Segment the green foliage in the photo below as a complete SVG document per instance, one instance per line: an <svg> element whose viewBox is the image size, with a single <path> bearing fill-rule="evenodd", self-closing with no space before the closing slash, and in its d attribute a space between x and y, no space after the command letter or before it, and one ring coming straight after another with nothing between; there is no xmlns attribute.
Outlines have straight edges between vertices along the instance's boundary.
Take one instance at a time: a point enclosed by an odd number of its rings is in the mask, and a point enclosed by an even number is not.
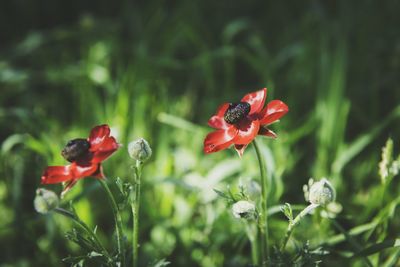
<svg viewBox="0 0 400 267"><path fill-rule="evenodd" d="M284 203L286 204L282 206L281 209L284 214L289 221L289 223L290 225L293 221L293 213L291 205L288 203Z"/></svg>
<svg viewBox="0 0 400 267"><path fill-rule="evenodd" d="M303 219L294 232L285 252L273 254L272 263L278 266L364 266L368 260L375 266L398 266L400 255L398 244L400 185L397 173L399 162L400 74L398 27L399 1L366 1L362 4L343 0L332 2L250 1L155 1L131 2L77 1L45 3L9 1L0 10L0 26L3 38L0 47L0 237L0 266L98 266L109 262L106 251L113 257L116 246L110 207L95 179L83 179L68 194L62 204L72 200L76 209L76 217L90 232L57 214L42 216L35 213L32 203L45 166L66 164L59 153L69 139L86 136L94 125L108 123L122 148L103 165L108 179L121 178L111 188L118 199L124 225L131 225L130 209L125 209L132 191L128 184L134 176L127 148L128 141L141 137L146 138L152 146L153 154L143 173L140 218L140 266L200 266L204 267L247 266L251 264L250 244L243 225L232 217L225 200L240 199L239 179L245 183L260 178L254 152L250 146L240 160L233 150L208 155L202 153L202 143L209 130L207 121L221 103L237 101L245 93L268 86L268 100L282 99L291 109L281 122L270 126L279 136L276 140L260 139L261 150L266 159L269 189L268 195L271 244L280 244L292 213L304 208L302 186L311 177L329 177L337 190L337 201L344 207L334 220L317 211ZM392 141L387 141L381 162L381 148L390 135ZM279 210L287 202L299 204L284 207L284 215ZM126 231L127 245L132 235L130 227ZM46 186L59 193L61 185ZM100 248L92 233L105 248ZM64 240L65 232L72 241Z"/></svg>

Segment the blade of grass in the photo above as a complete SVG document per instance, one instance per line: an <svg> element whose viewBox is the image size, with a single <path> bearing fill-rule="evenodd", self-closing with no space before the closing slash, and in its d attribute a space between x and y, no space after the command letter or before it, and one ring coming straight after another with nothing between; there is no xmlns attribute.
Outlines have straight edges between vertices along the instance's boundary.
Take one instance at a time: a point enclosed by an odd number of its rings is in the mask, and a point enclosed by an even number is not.
<svg viewBox="0 0 400 267"><path fill-rule="evenodd" d="M381 251L389 248L393 248L400 247L400 238L396 238L398 239L391 240L387 240L382 242L376 243L364 249L363 249L356 253L352 256L353 258L358 257L364 257L377 253L381 252Z"/></svg>

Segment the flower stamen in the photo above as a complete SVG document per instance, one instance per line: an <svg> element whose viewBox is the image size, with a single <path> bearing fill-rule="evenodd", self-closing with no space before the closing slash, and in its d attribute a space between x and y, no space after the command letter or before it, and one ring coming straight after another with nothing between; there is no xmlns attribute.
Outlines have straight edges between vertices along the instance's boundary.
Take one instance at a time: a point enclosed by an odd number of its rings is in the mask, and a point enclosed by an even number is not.
<svg viewBox="0 0 400 267"><path fill-rule="evenodd" d="M86 139L81 138L77 138L77 139L70 140L66 145L62 151L61 154L67 161L72 162L77 161L84 158L88 155L90 144Z"/></svg>
<svg viewBox="0 0 400 267"><path fill-rule="evenodd" d="M227 123L231 124L235 124L239 122L249 114L251 107L250 103L244 102L240 102L238 103L230 103L229 106L224 115L224 119Z"/></svg>

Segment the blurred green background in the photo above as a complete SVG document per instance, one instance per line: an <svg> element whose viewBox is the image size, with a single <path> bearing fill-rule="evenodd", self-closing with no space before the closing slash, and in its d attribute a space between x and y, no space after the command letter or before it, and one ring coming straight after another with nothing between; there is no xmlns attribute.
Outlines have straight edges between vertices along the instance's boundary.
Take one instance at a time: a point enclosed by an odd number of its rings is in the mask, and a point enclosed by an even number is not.
<svg viewBox="0 0 400 267"><path fill-rule="evenodd" d="M63 237L73 224L56 214L40 215L33 210L33 200L44 168L49 165L66 164L59 153L68 140L77 137L86 137L93 126L106 123L112 127L113 134L124 146L104 164L105 174L111 178L133 179L126 147L130 140L144 136L155 151L151 160L146 166L143 177L140 240L140 266L150 266L162 258L170 261L172 266L250 266L250 249L242 222L234 219L224 200L218 198L213 189L225 190L229 184L234 189L240 181L258 180L258 167L253 147L249 147L241 160L232 149L205 156L202 151L203 138L210 130L206 122L222 102L236 102L246 93L268 86L268 100L282 99L291 110L273 129L279 136L277 140L261 139L270 179L270 205L276 207L284 203L305 205L302 188L309 178L329 177L337 189L337 201L344 207L337 219L346 230L378 220L375 225L355 237L362 248L398 234L400 217L396 209L399 183L395 178L383 195L378 171L381 149L388 137L394 138L396 154L400 149L400 2L396 0L378 1L254 1L160 1L84 1L14 0L0 3L0 256L0 266L68 266L60 260L70 255L82 255L81 249ZM321 256L321 266L363 266L361 259L346 257L346 252L355 252L347 240L329 243L330 238L340 233L328 219L316 215L308 218L295 232L288 251L310 240L310 248L324 244L329 254ZM82 219L92 227L97 225L100 238L108 249L115 248L111 210L97 182L93 179L84 179L70 192L64 202L71 200ZM278 245L283 236L288 222L279 210L270 216L273 243ZM391 257L397 262L399 250L391 248L369 258L376 264ZM132 225L128 208L123 215L125 225ZM60 193L61 185L46 186ZM127 230L129 241L131 228Z"/></svg>

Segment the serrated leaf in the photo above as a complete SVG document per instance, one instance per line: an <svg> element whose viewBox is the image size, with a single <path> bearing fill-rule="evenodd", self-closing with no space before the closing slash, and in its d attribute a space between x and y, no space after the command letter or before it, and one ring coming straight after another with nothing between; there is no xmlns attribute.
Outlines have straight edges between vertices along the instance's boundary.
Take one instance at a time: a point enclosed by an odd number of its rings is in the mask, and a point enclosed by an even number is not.
<svg viewBox="0 0 400 267"><path fill-rule="evenodd" d="M220 197L227 199L230 199L230 197L226 195L227 194L219 190L215 189L213 189L215 193L216 192Z"/></svg>
<svg viewBox="0 0 400 267"><path fill-rule="evenodd" d="M289 203L285 203L281 208L281 210L288 219L290 223L293 221L293 214L291 206Z"/></svg>

